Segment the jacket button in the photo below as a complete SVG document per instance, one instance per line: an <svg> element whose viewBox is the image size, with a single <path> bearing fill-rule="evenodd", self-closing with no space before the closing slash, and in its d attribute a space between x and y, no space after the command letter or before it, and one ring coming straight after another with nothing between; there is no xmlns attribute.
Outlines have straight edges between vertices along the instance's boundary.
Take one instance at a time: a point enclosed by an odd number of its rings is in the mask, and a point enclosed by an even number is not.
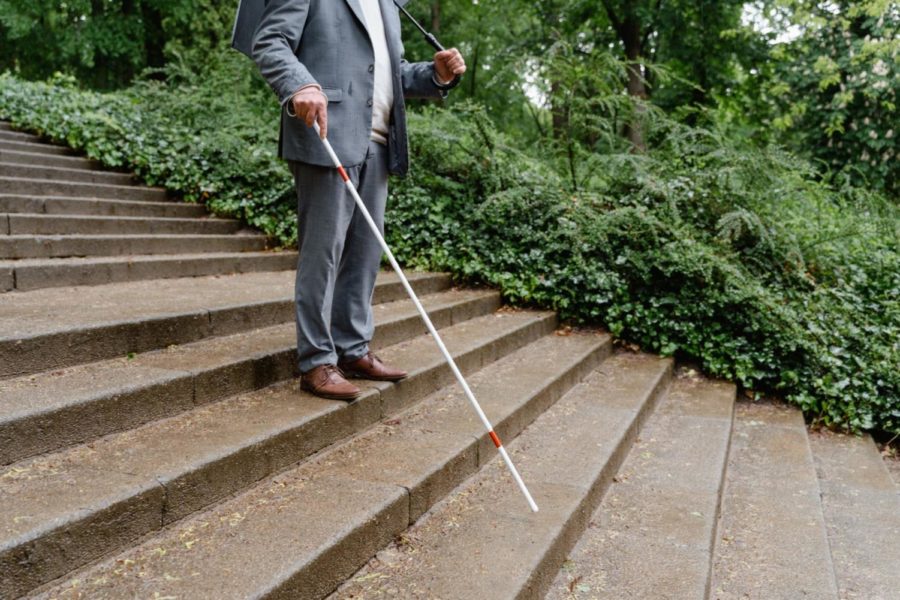
<svg viewBox="0 0 900 600"><path fill-rule="evenodd" d="M374 64L370 64L368 68L368 71L371 73L373 73L375 69L375 65Z"/></svg>
<svg viewBox="0 0 900 600"><path fill-rule="evenodd" d="M373 105L373 98L372 100L371 98L367 100L367 105L368 107L372 107Z"/></svg>

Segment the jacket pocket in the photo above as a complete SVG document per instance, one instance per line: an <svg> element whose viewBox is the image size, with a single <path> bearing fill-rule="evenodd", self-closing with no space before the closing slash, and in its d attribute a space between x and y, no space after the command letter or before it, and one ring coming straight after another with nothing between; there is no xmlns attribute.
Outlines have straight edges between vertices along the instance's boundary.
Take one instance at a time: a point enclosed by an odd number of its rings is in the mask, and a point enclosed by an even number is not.
<svg viewBox="0 0 900 600"><path fill-rule="evenodd" d="M342 89L336 88L324 88L323 86L322 90L328 99L328 103L336 103L341 102L343 97L343 93Z"/></svg>

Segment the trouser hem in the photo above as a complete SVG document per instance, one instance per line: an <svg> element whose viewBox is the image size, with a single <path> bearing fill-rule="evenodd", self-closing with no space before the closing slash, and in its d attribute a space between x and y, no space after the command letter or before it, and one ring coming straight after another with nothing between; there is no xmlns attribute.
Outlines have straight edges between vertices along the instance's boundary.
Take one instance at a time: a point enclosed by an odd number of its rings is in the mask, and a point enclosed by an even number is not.
<svg viewBox="0 0 900 600"><path fill-rule="evenodd" d="M331 353L329 354L324 354L308 359L299 362L299 369L301 374L304 374L312 370L317 367L324 365L337 365L337 358L336 354Z"/></svg>

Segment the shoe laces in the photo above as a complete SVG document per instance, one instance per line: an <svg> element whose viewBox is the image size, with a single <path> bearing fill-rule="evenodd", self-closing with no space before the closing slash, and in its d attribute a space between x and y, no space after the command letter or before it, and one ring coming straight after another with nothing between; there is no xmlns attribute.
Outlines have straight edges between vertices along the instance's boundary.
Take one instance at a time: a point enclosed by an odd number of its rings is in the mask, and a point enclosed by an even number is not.
<svg viewBox="0 0 900 600"><path fill-rule="evenodd" d="M345 378L344 372L336 365L325 365L322 371L323 375L326 380L330 379L333 374L338 376L342 378Z"/></svg>

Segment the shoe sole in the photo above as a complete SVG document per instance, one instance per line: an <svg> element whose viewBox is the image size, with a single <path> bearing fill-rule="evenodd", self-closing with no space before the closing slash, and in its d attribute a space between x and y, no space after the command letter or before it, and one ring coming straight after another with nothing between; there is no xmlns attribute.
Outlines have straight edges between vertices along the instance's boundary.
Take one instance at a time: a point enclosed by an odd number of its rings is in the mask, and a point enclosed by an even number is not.
<svg viewBox="0 0 900 600"><path fill-rule="evenodd" d="M351 401L356 399L361 395L361 391L354 394L348 394L344 395L338 394L331 394L318 391L302 384L301 385L301 390L308 392L318 397L336 400Z"/></svg>
<svg viewBox="0 0 900 600"><path fill-rule="evenodd" d="M398 377L376 377L344 371L343 371L345 378L351 379L355 379L375 381L397 382L406 379L408 376L408 374Z"/></svg>

